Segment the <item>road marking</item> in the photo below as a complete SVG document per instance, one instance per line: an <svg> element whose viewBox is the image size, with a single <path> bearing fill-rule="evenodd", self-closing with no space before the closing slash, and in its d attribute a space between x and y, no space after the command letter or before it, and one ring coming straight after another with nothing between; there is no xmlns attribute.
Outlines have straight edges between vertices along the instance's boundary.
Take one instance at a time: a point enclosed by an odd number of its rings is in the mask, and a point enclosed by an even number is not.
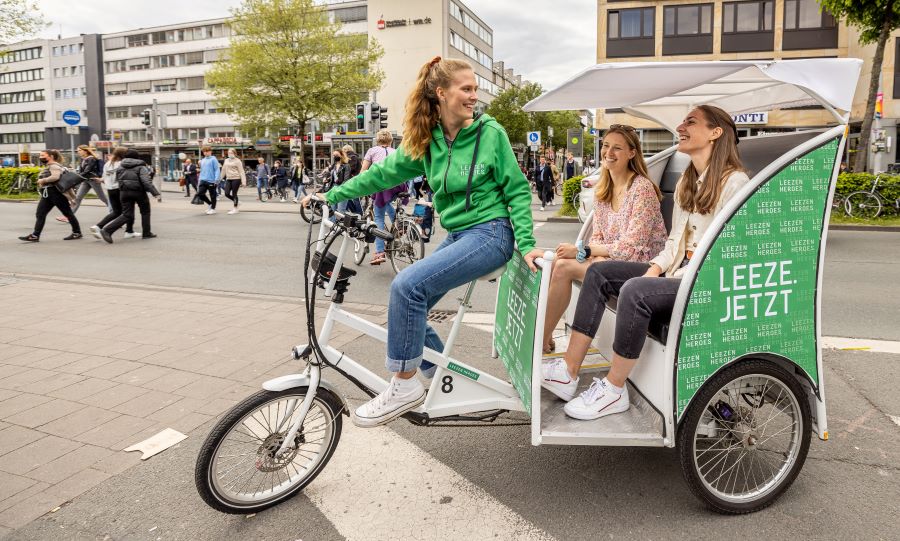
<svg viewBox="0 0 900 541"><path fill-rule="evenodd" d="M900 416L889 415L889 416L893 422L899 426L900 426Z"/></svg>
<svg viewBox="0 0 900 541"><path fill-rule="evenodd" d="M844 350L855 350L882 353L900 354L900 342L894 341L849 338L843 337L826 337L822 337L823 347Z"/></svg>
<svg viewBox="0 0 900 541"><path fill-rule="evenodd" d="M548 222L534 222L533 225L534 229L537 229L542 227Z"/></svg>
<svg viewBox="0 0 900 541"><path fill-rule="evenodd" d="M344 424L342 439L331 461L317 478L304 492L332 523L341 535L350 540L412 538L419 540L480 539L549 540L553 538L535 527L525 519L447 466L402 437L383 427L364 429L355 427L349 421Z"/></svg>

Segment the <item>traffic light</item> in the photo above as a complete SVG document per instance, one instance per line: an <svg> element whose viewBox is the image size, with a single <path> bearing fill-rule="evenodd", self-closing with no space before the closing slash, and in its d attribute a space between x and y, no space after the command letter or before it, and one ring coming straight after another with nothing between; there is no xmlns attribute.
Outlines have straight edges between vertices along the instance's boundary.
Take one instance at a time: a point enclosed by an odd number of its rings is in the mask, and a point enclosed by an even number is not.
<svg viewBox="0 0 900 541"><path fill-rule="evenodd" d="M150 109L144 109L142 115L142 124L148 127L152 126L151 114L152 116L152 110Z"/></svg>
<svg viewBox="0 0 900 541"><path fill-rule="evenodd" d="M371 102L370 117L372 121L377 121L380 117L381 106L375 102Z"/></svg>
<svg viewBox="0 0 900 541"><path fill-rule="evenodd" d="M388 125L388 111L387 107L382 107L380 111L380 129L387 129Z"/></svg>
<svg viewBox="0 0 900 541"><path fill-rule="evenodd" d="M367 118L367 114L366 109L368 104L363 102L356 105L356 131L366 131Z"/></svg>

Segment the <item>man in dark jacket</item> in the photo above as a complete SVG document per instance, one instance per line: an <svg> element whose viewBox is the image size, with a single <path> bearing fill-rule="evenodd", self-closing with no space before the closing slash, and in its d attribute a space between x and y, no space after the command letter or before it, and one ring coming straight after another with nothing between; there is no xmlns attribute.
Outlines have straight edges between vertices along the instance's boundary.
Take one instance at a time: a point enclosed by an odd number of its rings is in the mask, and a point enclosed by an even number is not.
<svg viewBox="0 0 900 541"><path fill-rule="evenodd" d="M540 159L540 163L535 169L534 177L538 194L541 204L540 210L545 211L545 205L552 201L553 195L553 174L551 168L546 162L546 158L542 156Z"/></svg>
<svg viewBox="0 0 900 541"><path fill-rule="evenodd" d="M136 204L140 209L142 221L142 238L147 239L157 237L151 230L150 216L151 212L147 191L155 197L161 203L162 197L153 184L150 168L141 160L137 151L132 149L127 151L116 173L116 177L119 184L120 196L122 204L122 214L100 230L101 237L108 243L113 243L112 234L129 220L134 221L134 208Z"/></svg>
<svg viewBox="0 0 900 541"><path fill-rule="evenodd" d="M187 158L184 163L183 168L183 173L185 181L185 187L186 193L184 197L190 197L190 190L192 186L196 192L198 190L198 174L199 172L196 164L194 164L190 158Z"/></svg>
<svg viewBox="0 0 900 541"><path fill-rule="evenodd" d="M356 176L361 172L362 162L352 146L348 145L344 145L342 148L348 159L347 164L349 167L349 175L347 176L347 180ZM347 210L358 214L362 214L362 207L358 198L353 198L347 202Z"/></svg>

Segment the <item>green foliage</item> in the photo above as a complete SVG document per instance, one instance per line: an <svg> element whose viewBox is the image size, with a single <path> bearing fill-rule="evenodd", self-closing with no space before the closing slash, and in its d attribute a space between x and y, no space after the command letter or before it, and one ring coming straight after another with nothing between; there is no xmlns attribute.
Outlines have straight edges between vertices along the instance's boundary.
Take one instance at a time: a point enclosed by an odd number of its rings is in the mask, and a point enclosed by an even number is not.
<svg viewBox="0 0 900 541"><path fill-rule="evenodd" d="M563 185L563 203L559 213L560 216L577 216L577 209L572 205L572 201L575 195L581 192L581 182L584 176L575 176L565 181Z"/></svg>
<svg viewBox="0 0 900 541"><path fill-rule="evenodd" d="M888 32L892 31L900 26L900 2L893 0L819 0L820 5L827 10L837 19L843 19L850 25L858 27L861 31L860 41L863 45L876 42L886 22L888 22Z"/></svg>
<svg viewBox="0 0 900 541"><path fill-rule="evenodd" d="M48 24L39 10L37 3L30 0L0 0L0 44L22 40L34 34Z"/></svg>
<svg viewBox="0 0 900 541"><path fill-rule="evenodd" d="M869 191L874 183L875 175L868 173L841 173L838 177L836 188L836 193L844 197L856 191ZM900 176L893 176L881 175L877 189L878 193L880 193L888 203L895 201L900 195Z"/></svg>
<svg viewBox="0 0 900 541"><path fill-rule="evenodd" d="M6 196L11 187L16 181L19 174L25 174L31 182L34 189L32 193L36 195L36 186L38 175L40 171L40 167L22 167L18 168L0 168L0 196Z"/></svg>
<svg viewBox="0 0 900 541"><path fill-rule="evenodd" d="M233 35L228 58L217 63L205 76L219 107L231 109L245 132L250 134L275 133L291 125L303 126L310 120L332 121L348 117L356 103L381 85L383 74L376 66L384 51L376 42L368 42L366 36L340 34L341 23L331 23L323 6L312 0L244 0L242 5L232 11L233 19L229 22Z"/></svg>
<svg viewBox="0 0 900 541"><path fill-rule="evenodd" d="M536 83L528 83L520 87L512 87L505 90L498 95L487 108L486 112L496 119L506 130L512 144L525 144L528 131L540 131L542 135L542 142L546 145L550 142L547 133L547 126L553 127L554 132L553 143L556 148L564 146L567 129L581 127L580 119L576 111L525 112L523 108L525 104L541 95L543 91L542 87Z"/></svg>

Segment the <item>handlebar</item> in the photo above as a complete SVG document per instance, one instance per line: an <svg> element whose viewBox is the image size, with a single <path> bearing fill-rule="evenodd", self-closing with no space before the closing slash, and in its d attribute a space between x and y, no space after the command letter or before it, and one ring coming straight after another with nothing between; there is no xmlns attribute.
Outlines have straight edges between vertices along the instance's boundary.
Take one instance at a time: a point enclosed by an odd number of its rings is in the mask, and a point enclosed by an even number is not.
<svg viewBox="0 0 900 541"><path fill-rule="evenodd" d="M375 223L364 220L362 216L349 212L340 212L329 208L326 201L321 200L317 198L312 198L309 204L329 210L322 212L323 218L327 219L329 214L334 215L334 220L327 220L334 224L338 224L345 229L351 232L354 230L358 231L367 237L377 237L389 243L395 239L392 234L386 231L379 229Z"/></svg>

